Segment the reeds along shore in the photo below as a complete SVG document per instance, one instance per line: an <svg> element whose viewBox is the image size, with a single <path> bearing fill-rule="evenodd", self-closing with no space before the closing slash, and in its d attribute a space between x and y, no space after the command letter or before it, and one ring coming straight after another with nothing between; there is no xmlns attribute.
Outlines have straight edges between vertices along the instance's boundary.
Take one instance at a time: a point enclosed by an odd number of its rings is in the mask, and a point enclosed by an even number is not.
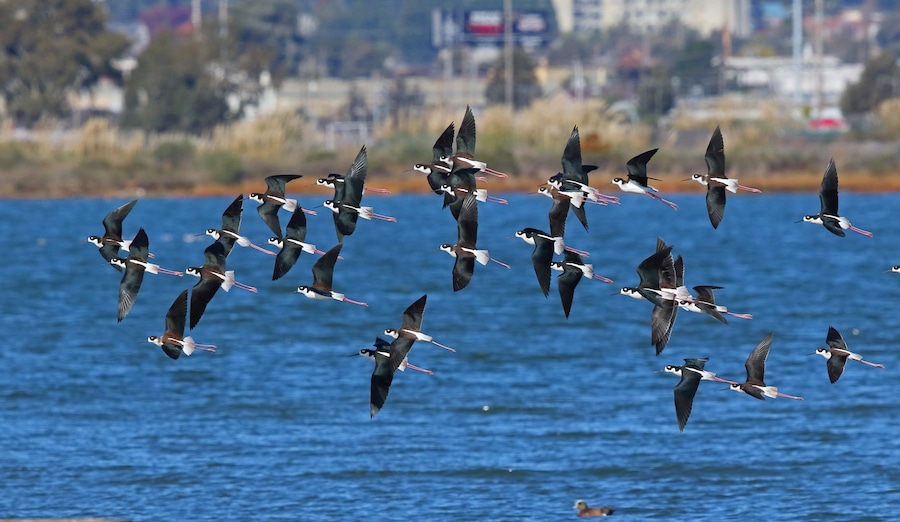
<svg viewBox="0 0 900 522"><path fill-rule="evenodd" d="M430 161L433 142L446 126L459 117L459 107L437 109L375 126L366 137L348 136L333 140L334 148L325 147L329 139L322 123L305 120L295 113L281 113L217 128L205 135L156 134L120 129L105 119L91 119L79 128L64 130L51 124L25 134L7 127L0 128L0 197L116 196L121 194L226 195L257 189L261 179L275 173L298 173L313 179L342 169L365 142L369 150L369 178L395 193L427 192L427 184L411 167L416 163ZM599 100L579 102L565 98L540 100L524 111L511 112L503 107L478 108L478 157L513 177L506 180L490 180L493 191L532 191L560 168L560 147L576 124L581 131L584 162L600 166L590 177L598 183L624 173L624 162L634 154L651 147L661 148L649 169L655 186L667 192L699 192L702 187L682 180L706 169L703 157L710 130L721 124L727 152L728 175L766 191L816 191L828 157L834 156L841 170L841 190L874 191L900 191L900 177L893 175L900 160L900 141L859 141L848 135L829 138L804 136L802 125L788 118L773 105L766 118L750 122L725 119L706 122L673 120L667 128L629 123ZM300 183L291 190L313 192L312 185Z"/></svg>

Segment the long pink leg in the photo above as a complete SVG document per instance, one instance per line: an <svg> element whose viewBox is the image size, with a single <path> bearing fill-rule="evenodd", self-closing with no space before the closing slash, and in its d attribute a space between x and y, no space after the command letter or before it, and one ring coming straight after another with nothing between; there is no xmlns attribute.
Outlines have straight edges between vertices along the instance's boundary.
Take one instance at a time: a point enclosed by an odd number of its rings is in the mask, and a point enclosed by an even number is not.
<svg viewBox="0 0 900 522"><path fill-rule="evenodd" d="M607 283L613 283L613 280L598 274L593 274L593 279L594 279Z"/></svg>
<svg viewBox="0 0 900 522"><path fill-rule="evenodd" d="M160 267L157 268L157 269L159 273L169 275L178 276L176 277L181 277L184 275L183 272L177 271L172 270Z"/></svg>
<svg viewBox="0 0 900 522"><path fill-rule="evenodd" d="M746 313L742 313L724 312L725 314L736 317L744 319L753 319L752 314Z"/></svg>
<svg viewBox="0 0 900 522"><path fill-rule="evenodd" d="M588 257L591 255L588 251L577 249L573 247L567 246L565 246L565 250L572 252L579 255L583 257Z"/></svg>
<svg viewBox="0 0 900 522"><path fill-rule="evenodd" d="M373 187L369 186L366 186L365 189L367 191L384 194L390 194L390 191L386 189Z"/></svg>
<svg viewBox="0 0 900 522"><path fill-rule="evenodd" d="M782 397L797 400L804 400L802 397L789 395L780 392L776 392L777 397Z"/></svg>
<svg viewBox="0 0 900 522"><path fill-rule="evenodd" d="M276 253L259 246L252 243L249 243L245 246L248 246L256 250L264 253L270 255L274 256L277 255Z"/></svg>
<svg viewBox="0 0 900 522"><path fill-rule="evenodd" d="M496 202L494 203L503 204L508 204L508 201L505 199L493 196L488 196L486 201Z"/></svg>
<svg viewBox="0 0 900 522"><path fill-rule="evenodd" d="M508 178L508 174L486 167L485 166L484 172L499 178Z"/></svg>
<svg viewBox="0 0 900 522"><path fill-rule="evenodd" d="M374 213L373 212L372 217L381 220L391 222L397 222L396 218L390 216Z"/></svg>
<svg viewBox="0 0 900 522"><path fill-rule="evenodd" d="M304 208L303 207L302 212L309 215L317 215L317 213L316 211Z"/></svg>
<svg viewBox="0 0 900 522"><path fill-rule="evenodd" d="M235 281L233 286L249 291L253 293L257 293L257 288L237 281Z"/></svg>
<svg viewBox="0 0 900 522"><path fill-rule="evenodd" d="M435 372L410 364L407 360L406 367L413 370L418 371L431 375Z"/></svg>
<svg viewBox="0 0 900 522"><path fill-rule="evenodd" d="M851 231L853 231L861 234L868 237L873 237L873 233L856 227L851 225L849 227Z"/></svg>
<svg viewBox="0 0 900 522"><path fill-rule="evenodd" d="M507 264L497 260L493 258L489 258L489 260L504 267L508 269L510 269L510 266Z"/></svg>
<svg viewBox="0 0 900 522"><path fill-rule="evenodd" d="M368 306L368 304L360 301L356 301L345 297L341 300L344 302L361 306Z"/></svg>
<svg viewBox="0 0 900 522"><path fill-rule="evenodd" d="M747 191L753 193L761 193L761 190L754 188L741 185L737 185L737 188L741 190Z"/></svg>
<svg viewBox="0 0 900 522"><path fill-rule="evenodd" d="M677 206L678 205L673 202L664 199L657 195L650 192L646 192L644 193L651 197L677 211Z"/></svg>
<svg viewBox="0 0 900 522"><path fill-rule="evenodd" d="M884 368L884 364L874 363L860 359L861 360L857 361L867 365L878 368Z"/></svg>
<svg viewBox="0 0 900 522"><path fill-rule="evenodd" d="M437 346L445 349L452 352L456 352L456 350L450 347L444 345L432 340L431 343Z"/></svg>

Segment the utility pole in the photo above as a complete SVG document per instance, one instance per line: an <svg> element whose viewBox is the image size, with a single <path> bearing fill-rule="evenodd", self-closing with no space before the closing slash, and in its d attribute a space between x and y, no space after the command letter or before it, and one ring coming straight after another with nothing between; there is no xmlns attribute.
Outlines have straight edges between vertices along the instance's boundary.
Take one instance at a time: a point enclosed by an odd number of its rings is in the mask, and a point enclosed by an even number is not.
<svg viewBox="0 0 900 522"><path fill-rule="evenodd" d="M192 29L195 39L200 40L201 38L201 27L202 23L201 14L201 0L192 0L191 5L191 21Z"/></svg>
<svg viewBox="0 0 900 522"><path fill-rule="evenodd" d="M512 0L504 0L504 60L505 82L505 102L512 111L514 108L514 95L513 52L512 15Z"/></svg>
<svg viewBox="0 0 900 522"><path fill-rule="evenodd" d="M816 117L821 117L824 101L824 85L823 40L823 0L815 0L815 7L814 18L816 30L815 41L816 69L817 78L816 79Z"/></svg>
<svg viewBox="0 0 900 522"><path fill-rule="evenodd" d="M793 46L792 53L793 68L795 97L795 101L801 101L803 97L802 86L802 76L803 72L802 61L802 0L793 0L792 21L792 42Z"/></svg>
<svg viewBox="0 0 900 522"><path fill-rule="evenodd" d="M219 0L218 9L219 37L224 39L228 34L228 0Z"/></svg>

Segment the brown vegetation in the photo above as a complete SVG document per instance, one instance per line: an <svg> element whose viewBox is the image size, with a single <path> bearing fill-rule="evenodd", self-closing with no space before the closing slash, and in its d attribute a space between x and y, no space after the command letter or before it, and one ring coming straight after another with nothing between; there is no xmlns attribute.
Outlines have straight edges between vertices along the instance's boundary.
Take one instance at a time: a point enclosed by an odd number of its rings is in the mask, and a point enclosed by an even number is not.
<svg viewBox="0 0 900 522"><path fill-rule="evenodd" d="M773 104L758 122L732 120L699 122L675 117L664 133L644 124L630 124L597 100L581 102L562 97L538 100L529 109L512 113L502 106L476 111L478 129L477 156L495 168L512 174L509 180L490 180L493 191L532 191L560 168L560 156L573 125L577 124L581 132L584 162L600 166L590 177L597 186L624 172L624 162L646 149L660 147L650 166L651 175L662 180L655 183L661 190L692 192L703 190L699 185L681 181L692 173L704 171L703 153L712 128L720 123L725 137L730 176L766 191L816 191L829 157L836 157L843 190L900 191L900 177L894 176L899 150L896 141L856 142L846 136L828 139L808 137ZM0 129L0 196L52 197L128 194L229 194L259 190L263 177L277 173L300 173L311 180L291 187L297 193L312 191L312 180L329 172L344 172L362 143L343 144L329 151L322 131L293 113L272 115L215 129L207 136L124 132L102 119L89 120L80 128L67 131L46 127L21 135L11 128ZM432 142L450 121L458 121L463 113L435 110L395 124L376 127L369 141L369 182L397 193L427 191L427 184L411 168L415 163L430 161ZM896 103L880 111L894 114Z"/></svg>

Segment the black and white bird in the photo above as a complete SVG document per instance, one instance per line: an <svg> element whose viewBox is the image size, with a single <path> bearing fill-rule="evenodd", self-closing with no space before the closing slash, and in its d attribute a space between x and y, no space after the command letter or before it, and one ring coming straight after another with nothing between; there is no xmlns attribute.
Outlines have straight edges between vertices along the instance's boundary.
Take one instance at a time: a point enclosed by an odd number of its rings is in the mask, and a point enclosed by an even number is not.
<svg viewBox="0 0 900 522"><path fill-rule="evenodd" d="M277 237L282 237L280 222L278 216L278 209L283 208L289 212L294 212L297 207L297 199L286 198L286 183L302 177L302 175L288 174L274 175L266 177L267 190L262 193L250 193L248 198L260 204L257 211L263 221Z"/></svg>
<svg viewBox="0 0 900 522"><path fill-rule="evenodd" d="M339 243L343 241L343 237L351 235L355 230L357 222L360 217L367 220L376 219L393 222L397 221L393 217L375 213L372 207L360 205L364 193L367 171L367 151L364 145L358 153L345 176L334 175L330 177L332 185L328 184L328 178L323 178L317 181L318 185L334 187L335 193L334 198L324 201L324 206L332 211L337 235Z"/></svg>
<svg viewBox="0 0 900 522"><path fill-rule="evenodd" d="M777 387L765 385L764 378L766 360L770 350L773 334L769 333L754 349L750 354L745 362L745 366L747 377L744 383L739 383L735 382L730 385L730 389L737 392L749 395L760 400L765 400L765 397L773 398L782 397L798 400L803 400L802 397L789 395L779 392Z"/></svg>
<svg viewBox="0 0 900 522"><path fill-rule="evenodd" d="M850 351L846 343L840 333L834 327L829 327L826 339L827 348L819 348L813 353L820 355L826 359L828 375L831 383L835 383L839 379L843 372L847 360L853 360L877 368L885 368L882 364L874 363L864 360L861 355Z"/></svg>
<svg viewBox="0 0 900 522"><path fill-rule="evenodd" d="M674 210L677 210L677 204L662 198L656 194L657 189L648 184L650 179L657 179L647 176L647 164L658 149L651 149L632 158L626 164L627 173L627 178L616 177L611 182L616 185L625 192L646 195L668 206Z"/></svg>
<svg viewBox="0 0 900 522"><path fill-rule="evenodd" d="M107 214L102 221L104 228L104 234L101 236L92 235L88 237L88 241L98 247L99 253L109 265L112 260L119 258L119 250L129 251L131 241L122 239L122 223L137 202L137 199L125 204L124 204ZM122 267L112 264L117 270L122 271Z"/></svg>
<svg viewBox="0 0 900 522"><path fill-rule="evenodd" d="M470 194L463 201L457 221L458 239L456 244L441 244L440 249L455 258L452 274L452 283L454 291L458 291L466 287L472 279L476 262L486 266L490 260L508 269L508 265L490 257L488 250L476 248L478 224L478 210L475 196Z"/></svg>
<svg viewBox="0 0 900 522"><path fill-rule="evenodd" d="M734 193L741 190L760 194L760 190L739 184L737 179L728 178L725 174L725 165L724 142L720 128L718 125L712 135L705 154L705 161L707 165L707 174L694 174L687 180L693 180L707 187L706 204L709 219L713 227L717 228L723 217L726 203L726 191Z"/></svg>
<svg viewBox="0 0 900 522"><path fill-rule="evenodd" d="M402 314L402 322L400 328L395 329L389 328L384 330L384 334L395 339L406 338L413 340L424 341L453 352L457 351L456 350L433 340L433 337L421 331L427 296L427 293L408 307Z"/></svg>
<svg viewBox="0 0 900 522"><path fill-rule="evenodd" d="M226 258L230 253L235 243L243 247L250 247L254 249L270 255L275 255L275 253L252 243L248 238L239 234L242 216L242 211L243 193L235 198L222 214L222 224L221 228L217 229L210 228L206 230L206 234L212 237L223 245Z"/></svg>
<svg viewBox="0 0 900 522"><path fill-rule="evenodd" d="M187 289L185 289L178 296L168 310L165 319L165 330L162 336L149 336L147 341L160 347L167 356L177 360L182 352L189 356L196 350L208 351L212 352L216 351L216 345L196 343L191 336L184 337L184 333L187 310Z"/></svg>
<svg viewBox="0 0 900 522"><path fill-rule="evenodd" d="M752 319L752 314L746 313L737 313L728 311L727 307L715 303L714 291L722 289L724 287L709 285L699 285L692 288L696 296L693 296L689 299L679 299L678 304L683 309L691 312L707 314L723 323L727 324L727 320L724 315L745 319Z"/></svg>
<svg viewBox="0 0 900 522"><path fill-rule="evenodd" d="M816 215L808 215L803 217L802 222L822 225L833 234L844 237L847 229L869 237L873 236L872 232L861 229L852 225L848 219L839 215L838 210L838 176L833 157L827 167L820 186L820 212Z"/></svg>
<svg viewBox="0 0 900 522"><path fill-rule="evenodd" d="M257 289L252 286L236 281L233 270L226 270L226 263L223 244L216 241L204 250L205 263L200 267L189 267L185 270L186 274L200 278L191 291L190 316L190 328L192 329L196 326L210 301L220 287L228 293L232 286L256 293Z"/></svg>
<svg viewBox="0 0 900 522"><path fill-rule="evenodd" d="M337 292L333 290L333 279L334 267L342 248L342 243L338 243L318 259L314 264L312 268L313 280L313 284L308 286L302 285L297 287L297 291L308 298L320 300L325 299L331 299L358 305L363 306L368 306L366 303L349 299L342 293Z"/></svg>
<svg viewBox="0 0 900 522"><path fill-rule="evenodd" d="M118 296L118 321L121 322L131 310L142 284L144 273L173 275L179 277L184 276L182 272L162 268L157 264L147 262L149 251L149 239L144 229L140 228L131 243L128 258L115 258L109 262L119 268L125 270L119 285Z"/></svg>
<svg viewBox="0 0 900 522"><path fill-rule="evenodd" d="M415 340L408 337L399 337L389 344L385 345L383 340L381 343L376 342L376 348L372 356L376 362L370 380L370 419L375 416L385 404L395 373L404 363Z"/></svg>
<svg viewBox="0 0 900 522"><path fill-rule="evenodd" d="M574 297L575 288L582 278L595 279L608 283L612 283L611 279L605 277L594 273L593 265L585 262L579 254L569 251L565 251L563 261L552 261L550 265L551 270L563 272L557 276L557 285L565 315L568 319Z"/></svg>
<svg viewBox="0 0 900 522"><path fill-rule="evenodd" d="M669 341L677 314L678 306L676 296L677 285L675 263L671 253L673 247L665 243L662 239L658 237L656 252L642 261L636 269L640 279L637 287L625 287L620 290L621 294L637 299L645 299L653 303L654 307L651 313L651 342L655 347L657 356L661 353Z"/></svg>
<svg viewBox="0 0 900 522"><path fill-rule="evenodd" d="M376 340L373 345L375 349L367 348L360 349L356 354L352 354L351 356L360 356L368 359L374 362L377 362L376 356L379 351L385 352L389 352L389 348L392 343L376 336ZM408 362L408 357L406 356L396 370L405 371L406 368L431 375L433 375L433 371L414 365Z"/></svg>
<svg viewBox="0 0 900 522"><path fill-rule="evenodd" d="M307 221L304 212L295 212L292 216L286 227L284 238L273 237L268 240L268 244L274 245L280 249L276 256L272 279L277 280L286 274L294 265L302 252L321 255L325 253L317 249L315 245L305 242L307 231Z"/></svg>
<svg viewBox="0 0 900 522"><path fill-rule="evenodd" d="M717 377L715 373L705 370L705 365L709 358L684 358L685 363L679 366L667 365L663 371L667 373L672 373L679 376L680 380L674 388L674 400L676 415L680 431L683 431L692 411L693 401L701 380L707 380L732 384L732 382Z"/></svg>
<svg viewBox="0 0 900 522"><path fill-rule="evenodd" d="M551 275L551 270L550 263L552 262L554 254L561 254L566 250L562 236L553 236L538 229L529 227L516 232L515 236L521 239L527 243L534 246L531 258L534 270L541 290L546 298L549 294Z"/></svg>
<svg viewBox="0 0 900 522"><path fill-rule="evenodd" d="M456 153L451 157L442 157L441 161L454 170L473 168L496 177L507 178L507 174L488 167L486 162L475 159L476 135L476 127L475 118L471 108L467 106L465 114L456 136Z"/></svg>

